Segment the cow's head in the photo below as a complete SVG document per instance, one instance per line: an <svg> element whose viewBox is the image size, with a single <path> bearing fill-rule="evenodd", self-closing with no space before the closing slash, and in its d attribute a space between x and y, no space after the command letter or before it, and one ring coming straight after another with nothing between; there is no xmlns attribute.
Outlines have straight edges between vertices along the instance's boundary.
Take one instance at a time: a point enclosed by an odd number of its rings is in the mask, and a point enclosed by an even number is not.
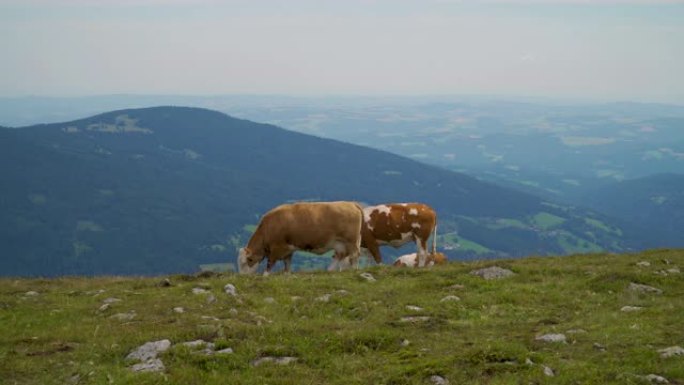
<svg viewBox="0 0 684 385"><path fill-rule="evenodd" d="M263 257L255 255L249 248L245 247L240 249L239 250L237 261L238 261L238 269L239 273L244 274L251 274L255 273Z"/></svg>

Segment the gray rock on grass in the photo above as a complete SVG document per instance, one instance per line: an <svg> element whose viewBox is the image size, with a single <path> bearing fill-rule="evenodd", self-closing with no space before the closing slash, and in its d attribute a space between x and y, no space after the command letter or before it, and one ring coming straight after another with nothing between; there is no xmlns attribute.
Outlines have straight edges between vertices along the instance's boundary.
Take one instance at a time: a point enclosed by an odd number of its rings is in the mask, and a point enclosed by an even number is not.
<svg viewBox="0 0 684 385"><path fill-rule="evenodd" d="M565 343L566 341L566 336L563 334L557 333L559 334L548 334L537 336L535 339L539 341L549 342L556 343Z"/></svg>
<svg viewBox="0 0 684 385"><path fill-rule="evenodd" d="M469 274L479 276L486 280L505 278L516 274L510 270L506 269L496 266L485 268L471 271Z"/></svg>
<svg viewBox="0 0 684 385"><path fill-rule="evenodd" d="M376 280L376 278L371 274L367 272L363 272L365 273L361 273L359 276L369 282L375 282Z"/></svg>
<svg viewBox="0 0 684 385"><path fill-rule="evenodd" d="M233 296L237 296L237 291L236 287L232 284L229 283L224 286L224 292L229 295Z"/></svg>
<svg viewBox="0 0 684 385"><path fill-rule="evenodd" d="M449 381L445 378L439 375L432 375L429 380L430 380L431 384L438 385L449 385Z"/></svg>
<svg viewBox="0 0 684 385"><path fill-rule="evenodd" d="M276 357L269 356L265 357L261 357L252 361L251 365L256 367L261 365L265 363L274 363L280 365L287 365L294 362L298 361L298 357L292 357L288 356Z"/></svg>
<svg viewBox="0 0 684 385"><path fill-rule="evenodd" d="M684 356L684 350L682 347L678 346L674 346L670 347L658 350L662 358L668 358L676 356Z"/></svg>
<svg viewBox="0 0 684 385"><path fill-rule="evenodd" d="M144 362L132 365L130 369L135 372L160 372L165 370L165 367L163 363L160 359L154 358L156 359L151 359Z"/></svg>
<svg viewBox="0 0 684 385"><path fill-rule="evenodd" d="M156 341L148 342L140 346L126 356L126 359L135 360L144 362L153 359L157 358L157 355L167 350L171 347L171 341L167 339Z"/></svg>
<svg viewBox="0 0 684 385"><path fill-rule="evenodd" d="M642 293L647 293L662 294L662 290L648 285L631 282L628 287L628 290L637 292Z"/></svg>
<svg viewBox="0 0 684 385"><path fill-rule="evenodd" d="M448 295L440 300L440 302L456 302L461 300L458 296L452 295Z"/></svg>

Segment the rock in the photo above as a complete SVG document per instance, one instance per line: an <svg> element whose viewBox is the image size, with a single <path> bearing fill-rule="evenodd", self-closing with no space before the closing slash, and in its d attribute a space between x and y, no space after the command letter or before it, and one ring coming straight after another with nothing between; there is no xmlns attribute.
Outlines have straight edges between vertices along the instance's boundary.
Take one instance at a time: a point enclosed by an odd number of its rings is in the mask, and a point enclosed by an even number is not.
<svg viewBox="0 0 684 385"><path fill-rule="evenodd" d="M604 352L607 350L605 346L596 342L592 345L594 349Z"/></svg>
<svg viewBox="0 0 684 385"><path fill-rule="evenodd" d="M220 321L220 319L216 317L212 316L201 316L202 319L207 320L216 321Z"/></svg>
<svg viewBox="0 0 684 385"><path fill-rule="evenodd" d="M160 372L165 370L165 366L161 360L154 358L156 359L151 359L144 362L133 365L130 369L135 372Z"/></svg>
<svg viewBox="0 0 684 385"><path fill-rule="evenodd" d="M415 323L424 322L430 320L430 317L426 316L410 316L406 317L402 317L399 322L408 323Z"/></svg>
<svg viewBox="0 0 684 385"><path fill-rule="evenodd" d="M232 348L226 348L215 352L215 354L233 354L234 352Z"/></svg>
<svg viewBox="0 0 684 385"><path fill-rule="evenodd" d="M482 277L486 280L497 279L508 277L516 274L510 270L498 267L499 266L493 266L491 267L485 268L471 271L470 274Z"/></svg>
<svg viewBox="0 0 684 385"><path fill-rule="evenodd" d="M208 345L212 345L210 346L213 347L213 343L209 343L201 339L180 343L181 346L183 346L191 348L196 348L203 347Z"/></svg>
<svg viewBox="0 0 684 385"><path fill-rule="evenodd" d="M229 311L229 313L233 316L237 316L238 314L238 310L235 308L231 308Z"/></svg>
<svg viewBox="0 0 684 385"><path fill-rule="evenodd" d="M440 302L445 302L460 301L461 299L457 296L453 295L449 295L441 299Z"/></svg>
<svg viewBox="0 0 684 385"><path fill-rule="evenodd" d="M371 274L367 272L363 272L365 273L361 273L359 276L369 282L374 282L376 281L375 277Z"/></svg>
<svg viewBox="0 0 684 385"><path fill-rule="evenodd" d="M300 296L291 296L291 301L293 301L293 302L301 300L303 298Z"/></svg>
<svg viewBox="0 0 684 385"><path fill-rule="evenodd" d="M662 294L662 290L659 289L654 287L642 284L631 282L628 287L628 290L643 293L649 293Z"/></svg>
<svg viewBox="0 0 684 385"><path fill-rule="evenodd" d="M403 339L400 344L402 347L406 347L410 345L410 341L406 339Z"/></svg>
<svg viewBox="0 0 684 385"><path fill-rule="evenodd" d="M326 294L319 297L315 298L315 301L322 302L329 302L331 295L332 294Z"/></svg>
<svg viewBox="0 0 684 385"><path fill-rule="evenodd" d="M547 366L543 366L543 371L544 375L548 376L549 377L554 377L555 375L555 373L553 369Z"/></svg>
<svg viewBox="0 0 684 385"><path fill-rule="evenodd" d="M232 284L229 283L224 286L224 292L229 295L233 296L237 296L237 291L236 287Z"/></svg>
<svg viewBox="0 0 684 385"><path fill-rule="evenodd" d="M296 357L290 357L286 356L282 357L273 357L267 356L269 357L262 357L252 361L251 365L255 367L265 363L271 362L275 363L279 365L286 365L296 361L299 359Z"/></svg>
<svg viewBox="0 0 684 385"><path fill-rule="evenodd" d="M465 286L461 284L454 284L448 287L447 288L447 289L452 290L460 290L465 288Z"/></svg>
<svg viewBox="0 0 684 385"><path fill-rule="evenodd" d="M661 260L664 264L669 265L673 262L672 261L668 259L663 259Z"/></svg>
<svg viewBox="0 0 684 385"><path fill-rule="evenodd" d="M98 312L104 312L109 309L110 305L111 304L106 303L102 305L101 305L98 310Z"/></svg>
<svg viewBox="0 0 684 385"><path fill-rule="evenodd" d="M535 339L539 341L550 342L558 343L559 342L566 342L566 336L563 334L544 334L546 335L537 336Z"/></svg>
<svg viewBox="0 0 684 385"><path fill-rule="evenodd" d="M650 262L646 261L641 261L635 264L638 266L641 267L649 267L651 265Z"/></svg>
<svg viewBox="0 0 684 385"><path fill-rule="evenodd" d="M639 311L643 309L642 307L634 306L623 306L620 310L623 312L632 312Z"/></svg>
<svg viewBox="0 0 684 385"><path fill-rule="evenodd" d="M97 296L105 292L105 290L103 289L98 289L100 290L93 291L89 291L84 294L95 296Z"/></svg>
<svg viewBox="0 0 684 385"><path fill-rule="evenodd" d="M129 321L135 318L137 314L133 311L131 311L127 313L118 313L111 316L109 317L115 319L116 319L120 321Z"/></svg>
<svg viewBox="0 0 684 385"><path fill-rule="evenodd" d="M412 305L408 305L407 304L406 309L411 311L415 311L419 312L424 310L423 308L416 306Z"/></svg>
<svg viewBox="0 0 684 385"><path fill-rule="evenodd" d="M173 310L174 312L179 313L184 313L185 311L183 307L174 307Z"/></svg>
<svg viewBox="0 0 684 385"><path fill-rule="evenodd" d="M263 299L263 301L269 304L272 304L276 302L274 298L272 297L267 297Z"/></svg>
<svg viewBox="0 0 684 385"><path fill-rule="evenodd" d="M28 292L24 293L24 296L30 297L33 296L38 296L39 294L38 292L34 291L26 291Z"/></svg>
<svg viewBox="0 0 684 385"><path fill-rule="evenodd" d="M196 287L192 289L192 293L198 295L204 294L208 294L210 292L204 288Z"/></svg>
<svg viewBox="0 0 684 385"><path fill-rule="evenodd" d="M110 304L118 302L121 302L122 300L118 298L111 297L104 300L103 301L104 304Z"/></svg>
<svg viewBox="0 0 684 385"><path fill-rule="evenodd" d="M642 377L644 378L644 379L652 383L659 384L669 384L669 381L665 378L661 376L654 374L650 374Z"/></svg>
<svg viewBox="0 0 684 385"><path fill-rule="evenodd" d="M680 269L676 267L675 268L671 268L666 270L668 273L673 274L678 274L680 273Z"/></svg>
<svg viewBox="0 0 684 385"><path fill-rule="evenodd" d="M207 301L208 305L209 304L215 303L217 301L216 297L212 294L210 293L207 297L206 301Z"/></svg>
<svg viewBox="0 0 684 385"><path fill-rule="evenodd" d="M167 350L171 347L171 342L167 339L152 342L148 342L140 346L126 356L126 359L142 361L142 362L157 358L158 354Z"/></svg>
<svg viewBox="0 0 684 385"><path fill-rule="evenodd" d="M535 365L533 361L529 358L526 358L525 363L527 365L531 365L529 366Z"/></svg>
<svg viewBox="0 0 684 385"><path fill-rule="evenodd" d="M164 279L160 281L157 285L157 286L162 287L168 287L172 286L171 282L169 278L164 278Z"/></svg>
<svg viewBox="0 0 684 385"><path fill-rule="evenodd" d="M435 385L448 385L449 383L449 381L443 377L438 375L432 375L430 378L430 382Z"/></svg>
<svg viewBox="0 0 684 385"><path fill-rule="evenodd" d="M335 293L340 295L342 296L349 295L350 293L349 291L342 289L338 289L340 290L336 290Z"/></svg>
<svg viewBox="0 0 684 385"><path fill-rule="evenodd" d="M583 329L571 329L566 331L567 334L583 334L587 333L587 331Z"/></svg>
<svg viewBox="0 0 684 385"><path fill-rule="evenodd" d="M684 349L679 346L674 346L670 347L658 350L662 358L667 358L675 356L680 356L684 355Z"/></svg>

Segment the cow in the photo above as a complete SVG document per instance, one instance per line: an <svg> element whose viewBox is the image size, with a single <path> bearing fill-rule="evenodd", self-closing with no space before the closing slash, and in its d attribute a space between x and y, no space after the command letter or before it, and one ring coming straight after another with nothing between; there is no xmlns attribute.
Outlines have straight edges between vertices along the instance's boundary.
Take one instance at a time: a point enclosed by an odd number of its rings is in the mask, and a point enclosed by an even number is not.
<svg viewBox="0 0 684 385"><path fill-rule="evenodd" d="M384 245L390 245L396 248L401 246L408 242L415 242L417 246L418 262L419 267L425 266L427 254L427 246L428 238L433 235L432 253L436 253L436 237L437 225L436 213L430 206L420 203L393 203L364 207L364 221L362 229L362 236L361 247L371 255L377 264L383 263L379 246Z"/></svg>
<svg viewBox="0 0 684 385"><path fill-rule="evenodd" d="M361 232L363 220L363 210L357 202L337 201L339 202L304 202L281 205L271 210L264 215L245 247L240 249L238 255L238 268L240 273L255 273L262 259L269 258L263 275L268 275L277 261L282 260L285 265L285 271L289 272L293 253L298 250L321 254L331 250L335 250L335 256L328 270L333 271L346 258L356 263L360 254Z"/></svg>
<svg viewBox="0 0 684 385"><path fill-rule="evenodd" d="M393 264L393 266L398 267L409 267L413 268L418 266L418 262L417 253L412 253L398 257ZM426 260L426 266L429 266L445 264L447 263L447 257L442 253L438 252L434 252L427 255Z"/></svg>

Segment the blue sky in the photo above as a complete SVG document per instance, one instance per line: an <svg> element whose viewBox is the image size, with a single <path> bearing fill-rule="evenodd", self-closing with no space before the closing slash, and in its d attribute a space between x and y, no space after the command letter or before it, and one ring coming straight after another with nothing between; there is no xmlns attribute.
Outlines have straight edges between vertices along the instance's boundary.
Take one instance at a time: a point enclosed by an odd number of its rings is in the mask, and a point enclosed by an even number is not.
<svg viewBox="0 0 684 385"><path fill-rule="evenodd" d="M48 95L61 96L125 93L148 94L414 95L479 95L524 96L602 100L627 100L684 103L684 2L671 0L594 1L582 0L375 0L320 1L156 0L0 0L0 43L3 53L0 63L0 96Z"/></svg>

